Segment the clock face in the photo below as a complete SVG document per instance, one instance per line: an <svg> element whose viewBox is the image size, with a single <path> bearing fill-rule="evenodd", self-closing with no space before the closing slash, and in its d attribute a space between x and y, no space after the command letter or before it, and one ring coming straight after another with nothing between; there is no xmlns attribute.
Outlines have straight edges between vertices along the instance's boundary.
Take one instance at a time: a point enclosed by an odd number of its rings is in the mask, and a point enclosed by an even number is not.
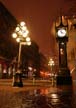
<svg viewBox="0 0 76 108"><path fill-rule="evenodd" d="M56 34L60 37L62 37L66 36L66 30L64 29L60 29L59 31L58 29L58 34Z"/></svg>

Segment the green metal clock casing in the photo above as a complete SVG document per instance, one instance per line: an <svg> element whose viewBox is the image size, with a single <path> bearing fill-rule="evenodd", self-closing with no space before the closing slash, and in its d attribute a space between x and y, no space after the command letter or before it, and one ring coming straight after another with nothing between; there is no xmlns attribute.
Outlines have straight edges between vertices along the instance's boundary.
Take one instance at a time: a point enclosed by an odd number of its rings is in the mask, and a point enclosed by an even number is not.
<svg viewBox="0 0 76 108"><path fill-rule="evenodd" d="M58 37L65 37L66 35L66 30L64 28L60 28L62 29L59 29L57 33Z"/></svg>

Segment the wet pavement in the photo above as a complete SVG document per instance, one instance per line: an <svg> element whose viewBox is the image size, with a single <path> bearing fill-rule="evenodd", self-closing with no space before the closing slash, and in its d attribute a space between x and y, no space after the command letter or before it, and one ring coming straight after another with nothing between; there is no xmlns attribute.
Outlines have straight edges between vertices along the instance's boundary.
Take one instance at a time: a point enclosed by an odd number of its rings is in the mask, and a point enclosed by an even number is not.
<svg viewBox="0 0 76 108"><path fill-rule="evenodd" d="M0 86L0 108L76 108L76 87L75 85L69 86L54 86L52 87L51 85L47 86L43 86L43 85L41 86L25 86L21 88L9 86Z"/></svg>
<svg viewBox="0 0 76 108"><path fill-rule="evenodd" d="M61 89L59 90L55 88L39 88L41 89L36 89L32 91L28 91L27 96L26 93L23 99L22 100L22 104L23 102L22 106L23 104L24 108L76 108L76 94L74 94L74 93L70 88L68 92L65 88L65 91L64 91ZM24 91L23 94L24 96Z"/></svg>

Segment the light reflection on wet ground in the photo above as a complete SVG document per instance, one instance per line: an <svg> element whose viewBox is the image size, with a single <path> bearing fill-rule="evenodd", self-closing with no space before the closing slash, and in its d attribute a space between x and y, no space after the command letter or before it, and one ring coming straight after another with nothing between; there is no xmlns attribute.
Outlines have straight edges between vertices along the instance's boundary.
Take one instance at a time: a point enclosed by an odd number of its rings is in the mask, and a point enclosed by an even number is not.
<svg viewBox="0 0 76 108"><path fill-rule="evenodd" d="M24 87L20 89L24 89L25 90L20 90L16 92L13 92L11 91L12 89L17 90L20 88L11 88L11 90L7 91L9 90L8 89L6 90L0 90L0 108L76 108L76 86L66 86L52 87L48 86L50 87Z"/></svg>
<svg viewBox="0 0 76 108"><path fill-rule="evenodd" d="M53 90L53 88L43 88L31 90L24 92L21 93L21 95L22 93L24 98L22 98L22 102L23 108L76 108L76 95L73 91L71 87L59 87L57 90L57 88Z"/></svg>

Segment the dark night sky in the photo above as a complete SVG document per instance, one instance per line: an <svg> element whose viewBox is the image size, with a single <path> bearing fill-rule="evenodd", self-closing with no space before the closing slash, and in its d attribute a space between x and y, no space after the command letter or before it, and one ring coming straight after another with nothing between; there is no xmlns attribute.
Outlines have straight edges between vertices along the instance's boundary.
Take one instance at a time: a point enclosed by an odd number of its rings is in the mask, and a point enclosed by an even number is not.
<svg viewBox="0 0 76 108"><path fill-rule="evenodd" d="M30 37L34 40L36 41L40 48L40 51L46 55L50 55L54 53L54 41L53 37L51 33L51 29L54 19L55 21L56 16L58 16L60 11L60 9L64 3L66 1L64 0L0 0L6 7L17 19L17 20L21 21L25 21L28 29L29 29L30 33ZM65 0L67 1L69 0Z"/></svg>

